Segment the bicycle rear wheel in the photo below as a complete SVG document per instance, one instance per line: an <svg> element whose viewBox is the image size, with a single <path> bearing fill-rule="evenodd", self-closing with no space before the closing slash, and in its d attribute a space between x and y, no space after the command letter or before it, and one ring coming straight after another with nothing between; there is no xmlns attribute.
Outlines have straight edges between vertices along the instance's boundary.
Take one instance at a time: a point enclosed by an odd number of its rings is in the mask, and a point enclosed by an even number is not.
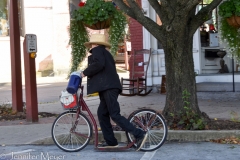
<svg viewBox="0 0 240 160"><path fill-rule="evenodd" d="M87 146L89 142L92 135L92 126L88 118L82 113L81 112L77 118L77 114L76 111L67 111L58 116L54 122L52 126L51 134L54 142L58 147L64 151L71 152L79 151Z"/></svg>
<svg viewBox="0 0 240 160"><path fill-rule="evenodd" d="M141 109L131 114L128 119L134 126L143 130L147 131L148 135L146 142L140 150L143 151L153 151L161 147L164 143L166 139L168 131L167 126L164 119L161 114L157 113L155 110L147 109ZM129 142L133 142L135 139L133 135L128 132L126 132L127 140L128 138ZM136 147L136 144L134 144L134 147Z"/></svg>

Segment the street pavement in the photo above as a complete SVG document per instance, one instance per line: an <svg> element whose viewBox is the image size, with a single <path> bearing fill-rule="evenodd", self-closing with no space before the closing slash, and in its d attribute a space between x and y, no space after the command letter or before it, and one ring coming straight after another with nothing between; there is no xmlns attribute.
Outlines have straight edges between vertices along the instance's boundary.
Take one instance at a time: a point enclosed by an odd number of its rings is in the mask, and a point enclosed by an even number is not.
<svg viewBox="0 0 240 160"><path fill-rule="evenodd" d="M56 117L50 117L48 118L39 118L39 122L33 123L22 120L0 122L0 145L3 146L13 145L32 144L53 144L51 136L51 130L52 124ZM209 115L210 118L240 120L240 109L239 111L240 103L240 92L198 92L198 103L201 111ZM143 97L141 96L134 96L130 97L124 96L119 96L119 101L121 108L121 114L127 117L129 114L138 109L147 108L153 109L161 111L164 108L166 95L158 93L151 93L148 95ZM211 139L216 139L225 137L236 136L240 137L240 130L213 130L191 131L177 131L169 130L167 141L185 141L189 142L196 141L198 142L203 141L208 141ZM38 111L41 112L57 113L58 114L64 112L62 107L59 102L53 102L49 103L44 103L38 104ZM96 114L99 101L98 97L86 97L85 95L85 100L90 109L95 117L97 118ZM38 84L51 83L63 81L63 82L67 82L66 79L47 77L47 80L43 78L42 80L38 79ZM126 140L125 133L120 131L116 131L116 136L119 142L125 142ZM120 74L120 77L127 75ZM101 137L101 132L99 132L99 136Z"/></svg>
<svg viewBox="0 0 240 160"><path fill-rule="evenodd" d="M220 144L208 142L167 142L160 148L152 152L136 152L135 149L130 149L126 151L116 152L100 152L95 150L93 145L89 145L81 151L77 152L64 152L55 146L53 145L26 145L10 146L0 147L0 160L63 160L239 160L240 154L240 149L239 145L227 144Z"/></svg>

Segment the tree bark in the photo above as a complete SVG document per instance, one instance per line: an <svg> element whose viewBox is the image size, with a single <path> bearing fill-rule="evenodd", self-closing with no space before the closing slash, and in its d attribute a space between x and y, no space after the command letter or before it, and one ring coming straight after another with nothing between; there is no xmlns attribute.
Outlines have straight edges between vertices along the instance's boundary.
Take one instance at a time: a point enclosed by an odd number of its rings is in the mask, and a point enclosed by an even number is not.
<svg viewBox="0 0 240 160"><path fill-rule="evenodd" d="M179 0L171 1L163 0L159 1L155 0L148 0L149 3L159 16L163 24L160 26L154 21L146 16L144 14L139 6L136 1L128 0L113 0L119 7L123 11L129 16L136 20L146 28L163 46L164 51L165 55L166 83L166 87L167 91L165 107L163 111L163 115L168 119L173 114L175 115L184 110L183 90L185 90L190 94L188 98L189 106L188 104L189 109L200 117L206 117L206 114L203 114L199 109L196 91L197 93L196 85L194 68L193 53L192 51L193 47L193 35L198 28L202 24L206 21L211 18L211 13L213 9L217 7L222 0L213 0L210 4L203 8L195 15L197 5L202 1L198 0Z"/></svg>
<svg viewBox="0 0 240 160"><path fill-rule="evenodd" d="M165 107L163 111L164 116L168 119L171 114L177 114L184 109L183 92L185 89L190 95L188 100L189 104L188 107L192 109L194 113L195 113L201 116L201 111L199 110L196 92L196 85L194 69L193 57L192 46L193 45L192 38L192 34L190 37L187 33L185 34L178 34L178 35L170 33L167 36L167 42L165 47L164 45L166 75L166 88L167 92L166 99L166 103Z"/></svg>

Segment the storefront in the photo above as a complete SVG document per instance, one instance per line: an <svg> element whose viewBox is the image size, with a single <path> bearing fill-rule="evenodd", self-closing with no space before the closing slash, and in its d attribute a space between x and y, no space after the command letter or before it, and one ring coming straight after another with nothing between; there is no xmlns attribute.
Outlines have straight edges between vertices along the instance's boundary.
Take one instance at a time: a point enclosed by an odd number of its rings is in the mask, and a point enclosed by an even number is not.
<svg viewBox="0 0 240 160"><path fill-rule="evenodd" d="M19 18L21 41L21 47L25 34L36 34L38 41L38 56L36 59L36 63L37 75L42 76L44 70L44 76L62 75L66 75L69 69L71 58L71 48L69 44L69 34L68 32L70 20L70 16L69 14L79 2L81 0L70 0L72 1L65 0L61 1L55 0L18 0L19 4ZM195 71L198 76L196 78L197 82L215 82L219 81L226 82L231 82L232 61L226 54L223 58L229 73L218 73L221 68L220 62L221 58L216 54L218 50L225 48L219 42L218 30L218 21L217 10L213 10L214 14L212 21L213 26L211 29L209 24L205 23L204 25L200 26L194 35L193 40L193 46L194 68ZM162 76L165 74L165 67L164 52L160 44L143 26L140 34L138 30L134 30L143 37L141 42L135 41L132 42L132 50L140 47L146 49L152 48L154 51L151 60L151 64L148 70L148 85L160 85ZM11 79L10 44L9 29L11 25L9 22L9 0L0 0L0 46L1 50L0 55L2 57L0 61L0 71L2 76L1 78ZM161 22L156 13L149 4L147 0L142 0L142 7L147 15L161 25ZM237 67L234 62L234 70L237 71ZM132 36L134 35L134 31L130 30ZM199 9L203 6L199 5ZM148 59L147 55L144 59ZM239 78L235 80L240 81ZM134 39L136 37L130 37Z"/></svg>
<svg viewBox="0 0 240 160"><path fill-rule="evenodd" d="M232 82L232 75L233 69L235 74L235 82L240 82L240 73L237 66L234 60L234 67L232 67L233 60L229 58L228 54L223 57L224 62L223 67L224 72L221 72L222 67L220 55L217 54L217 52L224 49L224 44L219 43L218 22L219 20L217 8L213 10L213 15L212 19L206 22L201 26L199 28L195 33L193 39L193 50L194 66L194 70L196 73L196 83L207 82ZM161 46L153 36L143 27L143 48L153 48L154 50L151 60L151 67L148 72L149 76L148 84L149 86L154 85L159 85L159 82L161 82L161 78L165 73L165 67L164 52ZM161 22L157 16L155 11L149 4L147 0L142 0L142 6L147 16L156 21L161 26ZM200 9L206 4L201 4L197 7ZM145 57L146 60L149 57Z"/></svg>

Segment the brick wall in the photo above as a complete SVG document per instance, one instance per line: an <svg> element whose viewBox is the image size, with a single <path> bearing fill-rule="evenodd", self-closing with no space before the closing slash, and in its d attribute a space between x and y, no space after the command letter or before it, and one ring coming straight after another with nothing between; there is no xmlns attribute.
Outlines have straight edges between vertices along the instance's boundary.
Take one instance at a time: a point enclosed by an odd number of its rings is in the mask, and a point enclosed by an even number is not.
<svg viewBox="0 0 240 160"><path fill-rule="evenodd" d="M133 59L133 57L132 55L134 52L134 50L138 50L143 49L143 34L142 25L140 24L135 20L131 18L130 19L129 27L131 36L130 35L132 49L131 53L131 57L129 59L129 70L130 74L129 77L132 77ZM136 61L140 62L143 62L143 55L138 55L135 59L135 63ZM142 71L143 71L144 68L142 67L138 67L135 69ZM140 76L142 76L141 74Z"/></svg>
<svg viewBox="0 0 240 160"><path fill-rule="evenodd" d="M129 27L131 36L130 37L131 41L132 51L135 49L142 49L143 47L143 34L142 25L140 24L135 20L131 18L130 19Z"/></svg>

